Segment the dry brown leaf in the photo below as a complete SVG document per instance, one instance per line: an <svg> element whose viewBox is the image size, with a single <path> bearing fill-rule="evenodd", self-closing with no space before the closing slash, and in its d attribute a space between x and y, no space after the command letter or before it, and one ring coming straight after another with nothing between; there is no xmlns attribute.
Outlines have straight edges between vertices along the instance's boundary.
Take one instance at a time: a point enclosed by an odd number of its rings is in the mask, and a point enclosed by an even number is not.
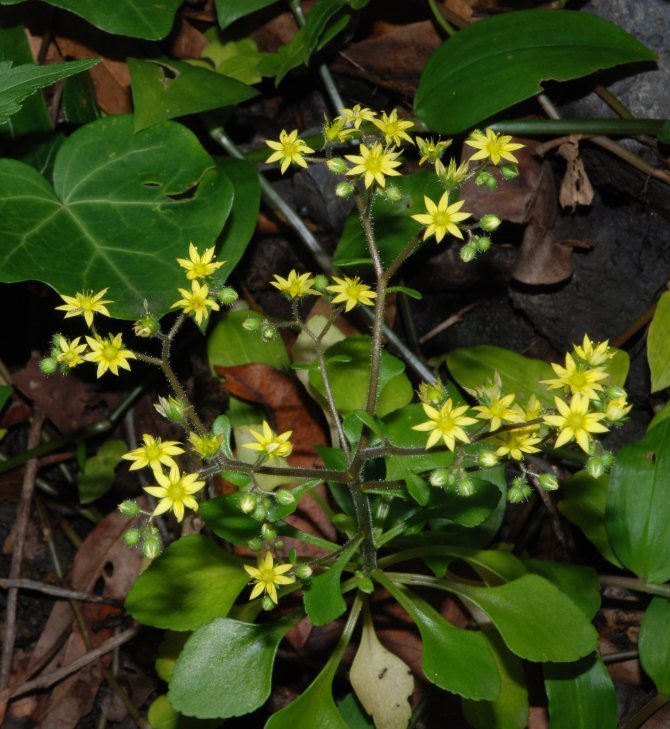
<svg viewBox="0 0 670 729"><path fill-rule="evenodd" d="M184 19L180 17L177 22L177 31L174 37L171 48L171 57L178 59L196 59L200 58L203 50L209 42L205 35Z"/></svg>
<svg viewBox="0 0 670 729"><path fill-rule="evenodd" d="M579 154L579 148L577 140L570 140L560 145L556 152L566 160L566 170L559 191L559 203L564 208L574 209L577 205L590 205L595 194Z"/></svg>

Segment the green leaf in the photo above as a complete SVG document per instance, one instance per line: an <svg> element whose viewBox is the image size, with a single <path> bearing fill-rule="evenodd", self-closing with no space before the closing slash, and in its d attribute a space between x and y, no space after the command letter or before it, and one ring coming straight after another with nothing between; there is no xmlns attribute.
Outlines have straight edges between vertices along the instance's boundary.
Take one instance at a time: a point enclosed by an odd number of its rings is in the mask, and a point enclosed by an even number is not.
<svg viewBox="0 0 670 729"><path fill-rule="evenodd" d="M371 338L365 335L349 336L327 349L327 368L335 404L342 415L346 416L365 409L370 375L370 362ZM408 404L412 398L412 386L404 372L405 366L401 360L385 351L382 353L379 377L379 398L377 403L376 414L381 417ZM325 396L325 390L320 370L310 370L309 375L309 382L321 395ZM333 361L329 358L343 355L349 358L348 362Z"/></svg>
<svg viewBox="0 0 670 729"><path fill-rule="evenodd" d="M362 707L354 694L350 693L342 700L338 706L339 713L349 729L375 729L374 725Z"/></svg>
<svg viewBox="0 0 670 729"><path fill-rule="evenodd" d="M279 0L215 0L215 5L217 13L217 18L220 28L223 29L237 20L245 16L276 3Z"/></svg>
<svg viewBox="0 0 670 729"><path fill-rule="evenodd" d="M315 626L325 625L335 620L346 610L346 604L342 595L340 583L344 568L358 547L360 540L356 540L324 572L313 577L309 586L305 586L303 591L305 608L310 622Z"/></svg>
<svg viewBox="0 0 670 729"><path fill-rule="evenodd" d="M500 679L493 655L486 640L480 632L468 631L456 627L443 618L438 612L420 598L396 585L380 572L373 576L383 585L408 613L419 629L423 642L422 666L425 677L438 687L472 700L492 700L498 696L500 689Z"/></svg>
<svg viewBox="0 0 670 729"><path fill-rule="evenodd" d="M611 471L606 516L606 526L609 540L617 556L625 566L647 582L662 583L670 579L670 542L667 538L667 526L670 520L670 421L665 420L651 430L639 441L620 450Z"/></svg>
<svg viewBox="0 0 670 729"><path fill-rule="evenodd" d="M167 36L172 28L175 13L182 0L43 0L50 5L67 10L83 18L93 25L109 33L152 40L158 40ZM1 5L14 5L22 0L0 0Z"/></svg>
<svg viewBox="0 0 670 729"><path fill-rule="evenodd" d="M115 470L121 461L121 457L129 450L127 444L121 440L111 440L104 443L99 449L97 454L87 459L83 471L78 474L77 481L80 503L87 504L96 500L106 493L113 486L116 476Z"/></svg>
<svg viewBox="0 0 670 729"><path fill-rule="evenodd" d="M596 652L574 663L564 664L546 664L543 668L548 699L551 729L615 729L617 725L617 703L615 689L606 667Z"/></svg>
<svg viewBox="0 0 670 729"><path fill-rule="evenodd" d="M147 625L179 631L196 629L216 618L225 616L242 590L249 583L249 575L244 571L242 560L218 547L208 538L198 535L189 535L174 542L137 578L126 599L125 608L134 618Z"/></svg>
<svg viewBox="0 0 670 729"><path fill-rule="evenodd" d="M641 625L638 644L640 656L640 661L644 670L654 682L659 694L670 694L670 663L668 659L670 652L670 603L666 598L654 597L647 608Z"/></svg>
<svg viewBox="0 0 670 729"><path fill-rule="evenodd" d="M541 576L530 574L497 587L479 587L461 584L449 583L448 589L471 601L487 614L498 630L510 650L522 658L538 662L556 661L561 662L575 661L593 651L597 645L598 635L579 607L556 587Z"/></svg>
<svg viewBox="0 0 670 729"><path fill-rule="evenodd" d="M93 84L89 74L72 76L64 81L62 102L64 115L69 125L74 127L83 125L97 120L103 117L103 113L97 102Z"/></svg>
<svg viewBox="0 0 670 729"><path fill-rule="evenodd" d="M291 364L281 337L269 342L263 342L257 332L249 332L242 327L243 323L247 318L264 319L260 314L246 310L236 310L227 312L225 319L218 321L208 337L207 348L209 363L212 368L216 366L228 367L252 363L266 364L278 368L287 367Z"/></svg>
<svg viewBox="0 0 670 729"><path fill-rule="evenodd" d="M190 631L178 632L168 630L164 633L164 637L158 649L154 666L156 672L160 679L169 684L176 661L186 642L192 633Z"/></svg>
<svg viewBox="0 0 670 729"><path fill-rule="evenodd" d="M647 354L651 375L651 393L657 392L670 386L670 338L666 335L670 328L670 291L665 291L659 300L650 326L647 341Z"/></svg>
<svg viewBox="0 0 670 729"><path fill-rule="evenodd" d="M670 418L670 401L668 401L654 416L648 426L647 430L651 430L652 428L656 426L664 420Z"/></svg>
<svg viewBox="0 0 670 729"><path fill-rule="evenodd" d="M201 515L206 524L213 530L216 535L237 546L246 546L249 540L259 535L261 526L260 522L241 511L240 502L245 493L237 491L223 496L208 500L201 505L200 510Z"/></svg>
<svg viewBox="0 0 670 729"><path fill-rule="evenodd" d="M13 66L11 61L0 61L0 125L5 124L11 116L20 110L24 100L37 91L58 81L87 70L98 64L101 59L89 59L42 66L34 64L28 64Z"/></svg>
<svg viewBox="0 0 670 729"><path fill-rule="evenodd" d="M219 261L225 260L226 264L214 275L214 282L218 285L224 284L241 259L255 231L260 204L260 183L258 173L255 166L246 161L228 157L217 158L217 166L232 183L235 192L231 212L217 241L217 256Z"/></svg>
<svg viewBox="0 0 670 729"><path fill-rule="evenodd" d="M202 720L190 717L183 716L171 706L166 695L161 695L156 698L150 706L147 714L147 718L151 729L216 729L224 723L217 719L211 720Z"/></svg>
<svg viewBox="0 0 670 729"><path fill-rule="evenodd" d="M424 194L437 201L443 192L434 173L423 171L399 177L394 183L401 193L401 199L397 202L389 201L384 195L378 195L373 198L372 211L378 245L383 262L388 265L403 251L409 241L420 233L422 226L411 218L411 215L425 212ZM358 213L352 213L347 219L334 255L334 265L339 266L342 259L349 265L359 261L361 274L370 268L364 264L370 259L367 244Z"/></svg>
<svg viewBox="0 0 670 729"><path fill-rule="evenodd" d="M612 358L605 363L604 367L611 377L605 381L607 385L618 386L623 387L626 381L630 367L630 357L626 351L614 348L610 348L613 354Z"/></svg>
<svg viewBox="0 0 670 729"><path fill-rule="evenodd" d="M409 495L421 506L426 506L431 496L431 487L425 480L416 474L409 471L404 471L403 476Z"/></svg>
<svg viewBox="0 0 670 729"><path fill-rule="evenodd" d="M337 648L311 685L299 696L283 709L272 715L265 725L264 729L314 729L315 717L318 717L318 729L349 729L337 709L332 696L332 683L340 660L342 656L342 649Z"/></svg>
<svg viewBox="0 0 670 729"><path fill-rule="evenodd" d="M170 703L183 714L200 718L224 718L243 715L253 711L265 703L270 694L272 683L272 672L278 645L295 622L296 618L284 618L278 621L258 625L225 618L219 618L195 631L187 642L174 667L168 695Z"/></svg>
<svg viewBox="0 0 670 729"><path fill-rule="evenodd" d="M567 478L560 492L561 499L558 503L558 509L566 519L580 528L584 534L594 545L603 557L620 569L622 565L613 550L608 537L605 517L609 484L609 476L606 475L594 480L586 471L581 471Z"/></svg>
<svg viewBox="0 0 670 729"><path fill-rule="evenodd" d="M412 298L418 300L422 300L423 296L420 291L403 286L393 286L388 288L387 289L387 293L403 293L408 296Z"/></svg>
<svg viewBox="0 0 670 729"><path fill-rule="evenodd" d="M190 240L201 246L212 245L224 224L234 196L230 182L219 172L194 135L180 124L166 122L134 135L132 116L112 116L86 125L67 138L56 154L52 186L29 165L9 159L0 160L0 234L4 242L0 258L0 270L3 281L41 280L68 295L81 290L109 288L111 315L132 320L142 315L146 298L154 315L162 316L177 299L176 287L184 285L183 271L174 260L185 255Z"/></svg>
<svg viewBox="0 0 670 729"><path fill-rule="evenodd" d="M519 658L509 651L500 637L495 631L484 631L483 634L489 645L495 658L501 682L500 695L492 701L474 701L462 699L462 707L468 723L475 729L526 729L528 721L529 704L523 665Z"/></svg>
<svg viewBox="0 0 670 729"><path fill-rule="evenodd" d="M540 380L555 377L552 368L544 361L530 358L502 348L486 345L455 349L447 355L447 362L451 375L462 388L474 390L492 379L496 371L500 374L504 393L512 393L527 398L533 393L543 405L553 407L554 397L545 386L540 384Z"/></svg>
<svg viewBox="0 0 670 729"><path fill-rule="evenodd" d="M30 134L51 133L53 128L43 96L39 94L35 94L28 97L24 102L20 111L10 118L5 126L0 128L0 140L7 137L14 138ZM0 61L10 61L16 64L32 64L34 60L26 31L22 24L10 27L0 27Z"/></svg>
<svg viewBox="0 0 670 729"><path fill-rule="evenodd" d="M0 385L0 410L1 412L7 402L11 396L14 388L10 385Z"/></svg>
<svg viewBox="0 0 670 729"><path fill-rule="evenodd" d="M145 60L129 58L128 63L132 79L132 90L135 109L135 131L139 131L150 127L157 123L178 117L202 112L236 104L256 96L258 91L240 82L207 69L171 59Z"/></svg>
<svg viewBox="0 0 670 729"><path fill-rule="evenodd" d="M531 573L540 575L558 587L560 591L566 595L581 609L588 620L592 620L600 607L601 602L599 577L596 571L591 567L532 559L522 561Z"/></svg>
<svg viewBox="0 0 670 729"><path fill-rule="evenodd" d="M334 17L342 10L347 7L346 0L319 0L313 7L307 18L305 26L305 35L304 64L308 63L310 57L317 49Z"/></svg>
<svg viewBox="0 0 670 729"><path fill-rule="evenodd" d="M211 430L212 434L221 437L221 449L226 458L232 459L233 457L231 447L231 443L232 425L229 418L225 415L220 415L213 422Z"/></svg>
<svg viewBox="0 0 670 729"><path fill-rule="evenodd" d="M655 60L656 54L620 28L597 16L586 13L562 10L553 12L542 10L526 10L493 16L466 27L447 40L430 58L423 71L414 101L415 112L433 131L454 134L470 128L497 113L544 90L540 82L548 80L564 81L589 75L597 70L631 62Z"/></svg>

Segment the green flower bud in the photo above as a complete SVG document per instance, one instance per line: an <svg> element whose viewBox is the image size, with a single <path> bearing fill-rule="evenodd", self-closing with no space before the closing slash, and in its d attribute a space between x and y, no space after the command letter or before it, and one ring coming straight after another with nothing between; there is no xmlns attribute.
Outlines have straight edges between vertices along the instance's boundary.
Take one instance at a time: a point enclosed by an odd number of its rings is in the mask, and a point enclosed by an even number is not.
<svg viewBox="0 0 670 729"><path fill-rule="evenodd" d="M284 546L284 541L280 539L276 539L274 543L274 547L277 549L282 549Z"/></svg>
<svg viewBox="0 0 670 729"><path fill-rule="evenodd" d="M356 572L355 576L358 578L358 589L364 593L370 595L374 593L375 587L373 582L370 577L359 572Z"/></svg>
<svg viewBox="0 0 670 729"><path fill-rule="evenodd" d="M297 562L297 551L295 548L291 548L289 551L288 557L288 561L292 563L294 566Z"/></svg>
<svg viewBox="0 0 670 729"><path fill-rule="evenodd" d="M492 190L497 188L498 183L496 179L493 175L490 175L488 179L486 180L485 185L487 188Z"/></svg>
<svg viewBox="0 0 670 729"><path fill-rule="evenodd" d="M277 534L275 530L270 523L267 522L262 525L261 530L261 536L265 541L272 542L276 538Z"/></svg>
<svg viewBox="0 0 670 729"><path fill-rule="evenodd" d="M51 375L55 373L58 369L58 363L56 359L52 357L46 357L41 359L39 363L39 367L42 373L46 375Z"/></svg>
<svg viewBox="0 0 670 729"><path fill-rule="evenodd" d="M447 469L437 469L430 474L429 481L431 486L441 488L450 484L453 479L452 475L450 473Z"/></svg>
<svg viewBox="0 0 670 729"><path fill-rule="evenodd" d="M264 521L267 515L267 508L264 502L259 502L251 515L254 520L259 522Z"/></svg>
<svg viewBox="0 0 670 729"><path fill-rule="evenodd" d="M385 189L385 195L388 200L392 202L399 202L402 198L402 193L398 187L394 185L387 185Z"/></svg>
<svg viewBox="0 0 670 729"><path fill-rule="evenodd" d="M268 322L265 322L262 326L260 331L261 333L261 339L266 342L270 342L277 338L278 334L274 326Z"/></svg>
<svg viewBox="0 0 670 729"><path fill-rule="evenodd" d="M350 182L339 182L335 189L335 193L337 197L344 199L348 198L352 195L354 191L354 187Z"/></svg>
<svg viewBox="0 0 670 729"><path fill-rule="evenodd" d="M600 456L593 456L588 459L586 465L586 469L588 473L592 478L597 479L604 475L606 471L605 467Z"/></svg>
<svg viewBox="0 0 670 729"><path fill-rule="evenodd" d="M159 322L157 318L151 314L147 313L135 322L133 326L133 331L136 336L146 338L154 336L159 331Z"/></svg>
<svg viewBox="0 0 670 729"><path fill-rule="evenodd" d="M508 492L508 501L513 504L516 504L524 502L528 499L532 492L530 485L521 477L520 477L513 480Z"/></svg>
<svg viewBox="0 0 670 729"><path fill-rule="evenodd" d="M346 162L341 158L332 158L327 161L326 165L330 171L335 174L343 174L347 172L348 166Z"/></svg>
<svg viewBox="0 0 670 729"><path fill-rule="evenodd" d="M540 486L543 490L548 492L557 490L559 487L559 483L557 478L554 474L548 473L543 473L538 477L538 481Z"/></svg>
<svg viewBox="0 0 670 729"><path fill-rule="evenodd" d="M261 327L263 323L262 319L258 317L251 317L251 316L243 321L242 326L245 330L249 332L253 332L258 331Z"/></svg>
<svg viewBox="0 0 670 729"><path fill-rule="evenodd" d="M479 465L485 468L491 468L496 466L499 461L498 457L494 451L490 450L485 450L479 453L478 460Z"/></svg>
<svg viewBox="0 0 670 729"><path fill-rule="evenodd" d="M313 572L312 568L307 564L301 564L296 566L294 573L297 579L303 582L309 581L311 579Z"/></svg>
<svg viewBox="0 0 670 729"><path fill-rule="evenodd" d="M167 398L161 396L158 399L158 403L154 405L155 410L163 417L173 422L181 424L186 423L186 411L187 407L185 403L178 398L171 396Z"/></svg>
<svg viewBox="0 0 670 729"><path fill-rule="evenodd" d="M128 529L123 535L123 540L126 545L127 546L132 548L138 545L141 537L140 531L137 529Z"/></svg>
<svg viewBox="0 0 670 729"><path fill-rule="evenodd" d="M609 400L617 399L622 398L626 398L627 394L626 390L622 387L616 386L609 386L605 391L605 397Z"/></svg>
<svg viewBox="0 0 670 729"><path fill-rule="evenodd" d="M266 594L262 599L262 607L264 611L272 611L276 606L272 599Z"/></svg>
<svg viewBox="0 0 670 729"><path fill-rule="evenodd" d="M496 230L500 225L502 221L498 216L491 214L486 214L480 219L479 224L482 229L488 232L492 232Z"/></svg>
<svg viewBox="0 0 670 729"><path fill-rule="evenodd" d="M261 540L258 538L252 538L247 542L247 546L251 551L256 552L260 552L263 547Z"/></svg>
<svg viewBox="0 0 670 729"><path fill-rule="evenodd" d="M283 489L276 492L275 496L278 503L286 506L294 504L296 500L294 495L289 490Z"/></svg>
<svg viewBox="0 0 670 729"><path fill-rule="evenodd" d="M484 252L488 251L493 243L490 238L486 236L477 236L472 238L471 244L476 247L478 251Z"/></svg>
<svg viewBox="0 0 670 729"><path fill-rule="evenodd" d="M474 484L472 479L466 477L462 479L458 482L457 489L458 494L463 497L468 497L473 495L475 490Z"/></svg>
<svg viewBox="0 0 670 729"><path fill-rule="evenodd" d="M245 493L240 499L239 505L242 512L246 514L250 514L255 511L258 504L258 501L255 495L250 493Z"/></svg>
<svg viewBox="0 0 670 729"><path fill-rule="evenodd" d="M613 453L608 451L604 451L600 456L600 458L604 468L608 471L614 463L615 458Z"/></svg>
<svg viewBox="0 0 670 729"><path fill-rule="evenodd" d="M477 186L487 186L489 181L493 177L491 173L485 170L483 170L475 175L474 181Z"/></svg>
<svg viewBox="0 0 670 729"><path fill-rule="evenodd" d="M439 378L433 383L422 382L419 386L418 395L422 403L424 403L435 406L441 406L448 396L448 391Z"/></svg>
<svg viewBox="0 0 670 729"><path fill-rule="evenodd" d="M312 283L312 288L318 291L323 292L330 282L327 276L323 274L318 274L315 278L313 285Z"/></svg>
<svg viewBox="0 0 670 729"><path fill-rule="evenodd" d="M238 300L239 296L237 292L233 288L229 287L224 287L218 294L218 298L220 302L226 306L230 306Z"/></svg>
<svg viewBox="0 0 670 729"><path fill-rule="evenodd" d="M477 247L471 243L469 243L462 246L459 252L459 256L463 262L468 263L475 259L479 251Z"/></svg>
<svg viewBox="0 0 670 729"><path fill-rule="evenodd" d="M129 499L125 500L118 505L118 508L121 514L129 518L136 517L141 511L141 507L133 500Z"/></svg>
<svg viewBox="0 0 670 729"><path fill-rule="evenodd" d="M500 172L503 178L507 180L512 180L518 178L519 172L517 165L513 164L505 164L499 167Z"/></svg>
<svg viewBox="0 0 670 729"><path fill-rule="evenodd" d="M148 559L154 559L160 555L161 551L161 542L159 538L155 537L151 537L144 540L142 545L142 549L144 556Z"/></svg>

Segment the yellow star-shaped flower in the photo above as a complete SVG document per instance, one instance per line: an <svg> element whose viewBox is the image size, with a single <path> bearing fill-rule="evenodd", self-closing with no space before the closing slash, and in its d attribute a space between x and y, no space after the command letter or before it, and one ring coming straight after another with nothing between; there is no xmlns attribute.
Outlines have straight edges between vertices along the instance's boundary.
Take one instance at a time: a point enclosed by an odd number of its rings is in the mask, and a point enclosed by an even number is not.
<svg viewBox="0 0 670 729"><path fill-rule="evenodd" d="M299 298L310 294L315 295L319 295L319 291L311 288L316 280L311 273L298 274L296 270L291 270L286 279L274 273L275 280L269 283L292 299Z"/></svg>
<svg viewBox="0 0 670 729"><path fill-rule="evenodd" d="M581 394L574 394L569 405L560 398L555 397L555 402L559 415L547 415L543 417L545 423L559 429L559 433L555 443L556 448L566 444L574 439L585 453L589 453L589 445L593 433L601 433L608 432L608 428L599 422L606 417L606 413L588 413L590 402L589 398Z"/></svg>
<svg viewBox="0 0 670 729"><path fill-rule="evenodd" d="M126 460L133 461L128 470L137 470L145 467L149 467L156 473L162 473L162 466L170 467L177 465L171 456L183 454L185 451L177 441L162 441L160 437L153 437L148 434L143 434L143 445L123 455L122 458Z"/></svg>
<svg viewBox="0 0 670 729"><path fill-rule="evenodd" d="M85 344L80 344L80 336L71 341L61 336L58 341L60 351L56 357L58 362L68 368L72 368L84 362L84 358L81 356L87 348Z"/></svg>
<svg viewBox="0 0 670 729"><path fill-rule="evenodd" d="M373 305L373 299L377 296L376 292L372 290L370 286L362 282L358 275L352 278L345 276L343 278L333 277L336 284L328 286L325 289L338 295L333 298L332 303L345 303L345 312L348 312L358 304L369 306Z"/></svg>
<svg viewBox="0 0 670 729"><path fill-rule="evenodd" d="M253 600L265 592L276 605L279 602L276 588L277 585L287 585L295 582L295 578L284 574L293 568L293 564L287 564L275 565L272 554L268 551L265 555L257 557L257 567L253 567L245 564L244 568L256 583L253 588L249 599Z"/></svg>
<svg viewBox="0 0 670 729"><path fill-rule="evenodd" d="M430 420L412 427L413 430L429 432L425 448L430 448L438 443L442 439L449 450L454 451L456 440L466 443L470 442L467 434L462 427L478 423L476 419L465 415L468 409L467 405L454 407L452 400L448 399L438 410L425 403L422 404L423 410Z"/></svg>
<svg viewBox="0 0 670 729"><path fill-rule="evenodd" d="M109 312L105 305L113 302L102 298L109 289L106 288L95 294L91 291L83 292L77 292L74 297L65 295L60 296L66 303L57 307L56 310L62 310L66 312L65 319L79 315L83 316L88 327L92 326L94 315L95 313L110 316Z"/></svg>
<svg viewBox="0 0 670 729"><path fill-rule="evenodd" d="M375 182L381 187L385 188L385 176L399 176L400 174L395 168L401 164L397 159L399 153L383 149L382 144L376 143L371 147L361 144L359 148L360 155L345 155L346 159L356 165L345 173L349 175L359 175L364 176L364 184L367 189Z"/></svg>
<svg viewBox="0 0 670 729"><path fill-rule="evenodd" d="M266 163L272 163L280 160L282 161L280 169L283 175L291 163L307 168L307 163L302 155L315 152L304 141L298 138L298 130L296 129L289 134L284 130L281 131L279 141L266 140L266 144L275 151L267 158Z"/></svg>
<svg viewBox="0 0 670 729"><path fill-rule="evenodd" d="M496 456L501 457L509 456L516 461L522 460L524 453L532 454L540 450L535 446L543 439L533 433L533 429L529 429L521 428L501 433L495 437L495 444L497 448L495 452Z"/></svg>
<svg viewBox="0 0 670 729"><path fill-rule="evenodd" d="M250 428L249 433L256 439L256 443L245 444L243 447L248 449L255 450L259 452L270 459L279 458L286 458L291 454L293 446L289 440L293 431L287 431L277 435L270 427L266 420L262 423L262 434Z"/></svg>
<svg viewBox="0 0 670 729"><path fill-rule="evenodd" d="M384 134L386 145L392 142L397 146L401 145L401 140L405 140L413 144L412 138L408 135L406 130L410 129L415 125L411 121L399 119L397 109L393 109L389 115L383 111L381 119L374 119L373 124Z"/></svg>
<svg viewBox="0 0 670 729"><path fill-rule="evenodd" d="M120 333L116 335L110 335L105 338L98 336L94 338L86 336L86 340L91 351L83 356L84 359L98 364L97 371L97 378L101 377L107 370L111 371L115 375L119 375L119 367L130 371L129 359L136 359L135 353L130 350L124 349L124 345L122 341L122 336Z"/></svg>
<svg viewBox="0 0 670 729"><path fill-rule="evenodd" d="M155 516L172 510L179 523L184 518L185 507L198 511L198 503L193 496L207 484L204 480L198 480L198 473L181 473L177 465L173 464L170 468L169 474L165 474L159 471L153 473L159 485L155 486L143 487L146 492L160 500L151 515Z"/></svg>
<svg viewBox="0 0 670 729"><path fill-rule="evenodd" d="M576 356L582 360L587 364L594 367L605 364L610 359L614 356L614 352L610 351L608 339L595 345L585 333L584 335L582 345L575 345L573 349Z"/></svg>
<svg viewBox="0 0 670 729"><path fill-rule="evenodd" d="M199 326L204 318L205 320L209 315L208 307L218 311L220 307L217 302L212 299L208 298L209 292L209 288L206 284L200 285L197 280L192 280L192 291L180 288L178 290L183 298L173 304L171 308L182 308L184 314L193 313L196 322Z"/></svg>
<svg viewBox="0 0 670 729"><path fill-rule="evenodd" d="M604 389L599 381L609 378L607 371L601 368L592 368L582 365L577 365L570 353L565 356L565 368L555 363L550 364L558 377L546 380L539 381L550 389L556 389L565 388L570 390L571 394L582 394L591 399L598 399L598 393Z"/></svg>
<svg viewBox="0 0 670 729"><path fill-rule="evenodd" d="M198 251L194 243L189 243L189 259L177 259L178 264L187 271L186 277L190 280L201 279L205 279L212 274L219 268L224 265L225 261L219 262L214 262L214 247L207 248L201 256Z"/></svg>
<svg viewBox="0 0 670 729"><path fill-rule="evenodd" d="M500 135L490 129L486 129L485 134L476 129L465 143L470 146L478 150L469 159L473 161L484 159L490 159L495 166L503 159L514 163L518 163L518 159L511 153L525 146L523 144L511 142L512 137L508 135Z"/></svg>
<svg viewBox="0 0 670 729"><path fill-rule="evenodd" d="M424 240L434 235L438 244L447 233L463 240L463 235L457 224L470 217L471 213L459 212L465 201L461 200L449 205L449 191L442 195L437 205L428 197L424 195L424 201L426 208L426 213L416 214L410 217L423 225L427 226L423 236Z"/></svg>
<svg viewBox="0 0 670 729"><path fill-rule="evenodd" d="M354 128L358 129L363 121L374 121L376 117L376 113L369 108L363 107L359 104L355 104L351 109L344 108L339 110L341 117L340 117L344 124L353 124Z"/></svg>

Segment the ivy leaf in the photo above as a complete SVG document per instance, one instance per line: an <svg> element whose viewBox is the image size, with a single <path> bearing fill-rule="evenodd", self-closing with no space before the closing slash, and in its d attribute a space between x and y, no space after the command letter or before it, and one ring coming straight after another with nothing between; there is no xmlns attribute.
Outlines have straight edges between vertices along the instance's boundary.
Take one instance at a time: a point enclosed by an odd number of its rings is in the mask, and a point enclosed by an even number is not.
<svg viewBox="0 0 670 729"><path fill-rule="evenodd" d="M0 256L0 274L6 282L38 279L69 295L82 290L109 288L110 313L118 318L135 319L142 315L146 298L154 315L162 316L177 298L176 288L183 285L183 272L174 259L185 256L190 240L201 246L212 245L222 228L232 204L233 188L189 129L167 121L135 135L132 116L111 116L84 126L69 137L56 153L52 185L27 164L9 159L0 160L0 235L4 243Z"/></svg>
<svg viewBox="0 0 670 729"><path fill-rule="evenodd" d="M273 666L279 643L297 620L290 617L260 625L224 618L219 618L195 631L186 643L175 665L170 682L168 697L173 707L185 715L202 719L225 718L243 715L253 711L265 703L271 692Z"/></svg>
<svg viewBox="0 0 670 729"><path fill-rule="evenodd" d="M588 75L599 69L608 68L624 63L656 60L656 54L619 27L597 16L587 13L563 10L550 13L540 9L504 13L490 17L466 27L444 42L429 60L423 71L414 101L415 113L434 131L452 135L472 127L500 111L543 91L541 82L547 80L564 81Z"/></svg>
<svg viewBox="0 0 670 729"><path fill-rule="evenodd" d="M38 90L73 75L87 70L98 64L100 59L90 59L44 66L33 64L28 64L13 66L11 61L0 62L0 125L5 124L11 116L20 110L25 99Z"/></svg>
<svg viewBox="0 0 670 729"><path fill-rule="evenodd" d="M137 578L126 599L125 608L135 618L146 625L178 631L193 630L216 618L225 616L242 590L249 583L249 575L244 571L242 560L218 547L208 538L198 535L189 535L174 542Z"/></svg>
<svg viewBox="0 0 670 729"><path fill-rule="evenodd" d="M183 0L43 0L50 5L67 10L83 18L93 25L109 33L152 40L158 40L167 36L172 28L176 11ZM1 5L14 5L22 0L0 0Z"/></svg>

